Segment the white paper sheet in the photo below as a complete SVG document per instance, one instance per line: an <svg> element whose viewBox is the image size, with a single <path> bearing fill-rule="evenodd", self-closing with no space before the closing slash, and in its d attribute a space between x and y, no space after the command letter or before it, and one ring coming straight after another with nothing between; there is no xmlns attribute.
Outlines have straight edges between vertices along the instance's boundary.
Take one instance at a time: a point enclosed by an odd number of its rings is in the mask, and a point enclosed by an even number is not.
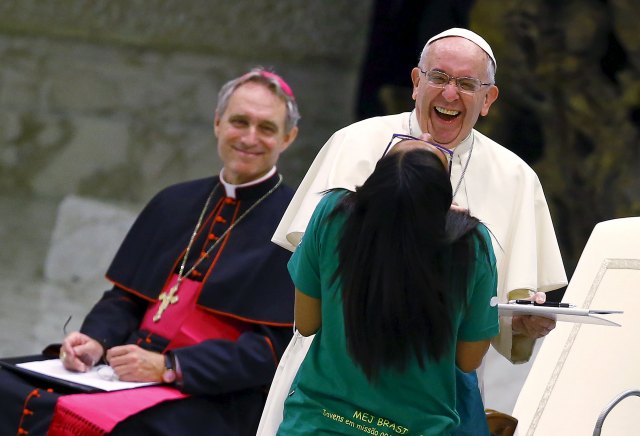
<svg viewBox="0 0 640 436"><path fill-rule="evenodd" d="M545 317L559 321L578 323L595 324L611 326L621 326L621 324L596 315L601 315L622 314L624 311L614 310L605 310L574 308L565 308L519 304L498 304L499 314L503 316L524 315L533 315Z"/></svg>
<svg viewBox="0 0 640 436"><path fill-rule="evenodd" d="M58 359L35 361L16 364L17 367L52 377L79 384L92 387L106 391L122 390L157 384L152 382L147 383L125 382L106 377L105 374L109 376L111 368L104 365L94 367L90 371L83 373L69 371L63 367L62 362Z"/></svg>

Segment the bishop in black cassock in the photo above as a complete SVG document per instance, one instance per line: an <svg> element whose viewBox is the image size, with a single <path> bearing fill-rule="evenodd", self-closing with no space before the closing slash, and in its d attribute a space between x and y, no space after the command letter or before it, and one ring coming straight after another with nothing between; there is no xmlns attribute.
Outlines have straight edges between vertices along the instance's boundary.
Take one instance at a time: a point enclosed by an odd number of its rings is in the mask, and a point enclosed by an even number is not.
<svg viewBox="0 0 640 436"><path fill-rule="evenodd" d="M279 75L257 68L227 83L220 89L214 124L218 153L224 164L219 176L182 183L164 189L147 204L124 240L106 275L113 285L88 314L79 331L67 335L60 350L60 359L67 370L85 371L104 357L122 381L159 382L163 384L113 392L82 394L45 381L8 370L0 370L0 434L100 435L105 434L255 435L267 391L280 358L293 332L294 288L286 267L291 253L269 241L294 192L283 184L275 166L279 156L296 138L299 114L292 90Z"/></svg>
<svg viewBox="0 0 640 436"><path fill-rule="evenodd" d="M281 177L275 173L260 183L237 189L229 196L217 177L183 183L167 188L154 197L140 215L127 235L107 273L107 278L115 284L90 311L81 328L82 332L100 341L106 349L124 343L138 344L142 348L159 352L170 350L179 366L178 389L188 397L163 402L136 413L115 426L112 434L140 434L151 431L155 434L248 434L255 432L268 387L278 362L292 334L293 304L293 286L286 268L289 252L269 241L292 195L292 190L284 185L277 186ZM202 208L212 191L212 196L198 232L194 238L184 271L188 271L200 257L204 258L186 279L196 283L196 303L184 323L195 317L213 321L223 332L220 337L189 345L189 333L180 330L162 331L163 319L178 309L182 301L168 305L158 322L146 322L161 334L144 329L145 320L157 313L159 290L166 289L178 270ZM20 421L7 425L13 432L19 425L23 431L46 432L60 393L37 388L29 381L3 369L0 407ZM245 212L262 197L260 205L242 217ZM92 393L81 401L91 401Z"/></svg>

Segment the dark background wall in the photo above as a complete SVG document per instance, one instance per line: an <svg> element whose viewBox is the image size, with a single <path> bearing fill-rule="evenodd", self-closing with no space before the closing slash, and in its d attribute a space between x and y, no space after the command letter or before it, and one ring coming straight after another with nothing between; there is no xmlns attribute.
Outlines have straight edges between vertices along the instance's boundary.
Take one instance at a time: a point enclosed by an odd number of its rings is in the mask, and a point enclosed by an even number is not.
<svg viewBox="0 0 640 436"><path fill-rule="evenodd" d="M637 19L640 15L640 2L633 0L571 0L559 2L546 0L526 1L487 1L477 3L473 19L495 49L500 65L497 79L501 85L500 104L481 127L531 163L542 181L551 210L567 269L570 275L596 222L616 218L640 215L640 36L637 30Z"/></svg>

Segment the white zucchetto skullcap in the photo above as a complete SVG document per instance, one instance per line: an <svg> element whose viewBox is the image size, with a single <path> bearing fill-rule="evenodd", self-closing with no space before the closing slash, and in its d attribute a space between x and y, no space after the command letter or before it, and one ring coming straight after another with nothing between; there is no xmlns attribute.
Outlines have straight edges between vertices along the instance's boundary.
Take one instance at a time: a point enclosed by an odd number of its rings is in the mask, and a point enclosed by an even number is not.
<svg viewBox="0 0 640 436"><path fill-rule="evenodd" d="M461 28L451 28L440 33L434 36L428 40L426 46L437 40L448 37L461 37L469 40L477 45L487 53L492 60L497 71L497 63L494 55L491 48L487 42L482 37L475 33L467 29Z"/></svg>

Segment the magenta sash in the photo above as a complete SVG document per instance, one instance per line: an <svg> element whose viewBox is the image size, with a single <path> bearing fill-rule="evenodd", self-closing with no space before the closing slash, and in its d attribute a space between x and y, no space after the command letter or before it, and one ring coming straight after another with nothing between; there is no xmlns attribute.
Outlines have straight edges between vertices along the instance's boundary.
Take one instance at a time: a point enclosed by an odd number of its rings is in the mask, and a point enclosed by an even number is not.
<svg viewBox="0 0 640 436"><path fill-rule="evenodd" d="M171 340L167 348L169 350L199 343L207 339L221 339L236 340L248 327L246 323L233 318L215 314L204 309L196 304L202 288L202 283L188 279L184 279L177 294L179 300L174 304L170 304L157 322L152 321L161 302L157 301L149 307L142 321L140 328L144 330ZM174 274L163 291L167 292L177 283L177 275Z"/></svg>
<svg viewBox="0 0 640 436"><path fill-rule="evenodd" d="M177 400L188 396L171 387L161 386L150 386L140 388L100 393L67 395L60 397L57 401L53 419L47 435L56 436L86 436L103 435L112 431L115 426L126 418L151 407L166 401Z"/></svg>

